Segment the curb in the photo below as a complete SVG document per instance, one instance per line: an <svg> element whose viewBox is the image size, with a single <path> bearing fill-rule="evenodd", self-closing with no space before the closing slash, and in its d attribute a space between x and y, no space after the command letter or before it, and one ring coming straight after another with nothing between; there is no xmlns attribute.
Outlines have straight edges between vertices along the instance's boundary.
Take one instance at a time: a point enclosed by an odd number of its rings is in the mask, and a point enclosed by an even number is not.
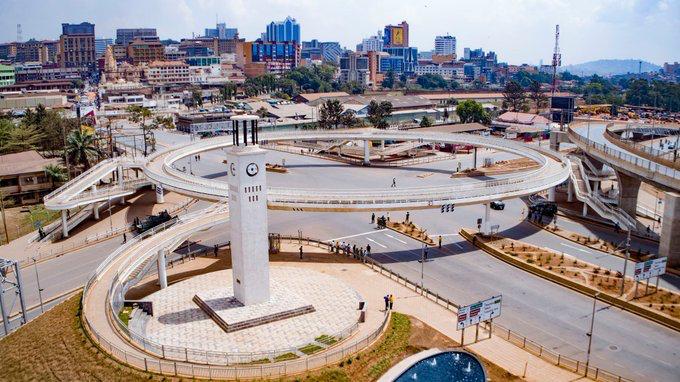
<svg viewBox="0 0 680 382"><path fill-rule="evenodd" d="M460 230L460 235L477 247L483 250L489 254L509 264L528 272L583 294L589 297L594 297L597 291L591 288L575 282L560 277L542 269L537 268L509 256L495 249L484 243L477 242L468 231L464 228ZM630 302L621 300L617 298L604 293L600 292L598 299L629 312L650 320L674 330L680 332L680 322L659 314L647 310Z"/></svg>

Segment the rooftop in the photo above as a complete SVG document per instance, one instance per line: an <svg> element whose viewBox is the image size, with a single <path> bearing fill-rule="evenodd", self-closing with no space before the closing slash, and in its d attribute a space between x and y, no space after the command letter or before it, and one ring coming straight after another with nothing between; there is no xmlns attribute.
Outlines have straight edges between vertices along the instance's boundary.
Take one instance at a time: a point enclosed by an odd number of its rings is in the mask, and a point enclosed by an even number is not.
<svg viewBox="0 0 680 382"><path fill-rule="evenodd" d="M496 120L500 122L519 124L527 125L542 124L549 124L552 122L545 117L535 114L516 112L506 112L499 116Z"/></svg>
<svg viewBox="0 0 680 382"><path fill-rule="evenodd" d="M62 161L58 158L53 158L47 159L34 150L33 150L10 154L0 156L0 176L6 176L45 171L44 170L45 166L52 164L58 164Z"/></svg>

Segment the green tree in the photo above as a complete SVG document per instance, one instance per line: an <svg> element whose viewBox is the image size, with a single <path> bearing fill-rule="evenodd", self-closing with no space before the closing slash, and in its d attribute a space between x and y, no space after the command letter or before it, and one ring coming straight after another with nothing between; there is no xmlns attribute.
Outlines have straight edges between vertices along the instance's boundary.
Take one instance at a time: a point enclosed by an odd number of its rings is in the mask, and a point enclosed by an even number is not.
<svg viewBox="0 0 680 382"><path fill-rule="evenodd" d="M536 114L539 114L541 108L547 106L548 101L548 97L544 94L541 88L541 84L537 81L533 80L528 87L530 92L529 97L534 103L536 107Z"/></svg>
<svg viewBox="0 0 680 382"><path fill-rule="evenodd" d="M506 83L503 94L504 98L503 104L504 108L510 109L512 111L522 111L526 110L526 94L524 90L520 84L516 80L512 80Z"/></svg>
<svg viewBox="0 0 680 382"><path fill-rule="evenodd" d="M201 91L198 89L192 89L192 102L194 105L198 105L198 107L203 107L203 99Z"/></svg>
<svg viewBox="0 0 680 382"><path fill-rule="evenodd" d="M65 182L68 178L67 172L65 168L59 165L53 164L49 164L44 168L45 174L52 184L52 188L57 183Z"/></svg>
<svg viewBox="0 0 680 382"><path fill-rule="evenodd" d="M91 160L97 157L101 154L99 150L95 145L93 135L80 129L71 132L67 138L67 153L74 162L82 165L85 170L89 169L91 166Z"/></svg>
<svg viewBox="0 0 680 382"><path fill-rule="evenodd" d="M433 121L432 118L426 115L425 117L424 115L420 122L420 127L429 127L433 125Z"/></svg>
<svg viewBox="0 0 680 382"><path fill-rule="evenodd" d="M220 93L222 100L227 101L227 100L231 100L236 95L237 87L234 83L227 83L220 89Z"/></svg>
<svg viewBox="0 0 680 382"><path fill-rule="evenodd" d="M481 104L473 100L466 100L459 103L456 107L456 112L460 119L461 123L472 123L474 122L487 124L490 123L490 118L487 113L484 109Z"/></svg>
<svg viewBox="0 0 680 382"><path fill-rule="evenodd" d="M395 87L396 83L396 76L394 71L390 69L386 74L383 80L382 85L383 88L392 89Z"/></svg>
<svg viewBox="0 0 680 382"><path fill-rule="evenodd" d="M268 110L263 106L256 111L256 114L262 119L266 118L269 114Z"/></svg>
<svg viewBox="0 0 680 382"><path fill-rule="evenodd" d="M358 124L359 121L356 117L356 112L353 110L349 109L344 112L341 117L341 124L346 127L352 127Z"/></svg>
<svg viewBox="0 0 680 382"><path fill-rule="evenodd" d="M429 73L417 77L416 83L425 89L446 89L450 85L441 75L435 74L430 74Z"/></svg>
<svg viewBox="0 0 680 382"><path fill-rule="evenodd" d="M319 109L319 115L318 119L320 128L328 128L332 127L337 128L342 122L342 115L344 108L338 99L329 99L322 103Z"/></svg>
<svg viewBox="0 0 680 382"><path fill-rule="evenodd" d="M379 103L373 100L369 103L367 113L367 118L371 124L375 127L379 129L386 129L389 125L387 120L391 115L393 107L391 102L387 101L383 101Z"/></svg>

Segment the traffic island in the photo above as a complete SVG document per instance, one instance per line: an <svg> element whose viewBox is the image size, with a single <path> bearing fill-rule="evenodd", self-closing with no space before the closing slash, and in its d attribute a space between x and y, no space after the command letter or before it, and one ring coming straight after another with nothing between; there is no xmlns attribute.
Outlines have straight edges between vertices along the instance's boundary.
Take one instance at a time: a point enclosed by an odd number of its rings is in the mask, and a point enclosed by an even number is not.
<svg viewBox="0 0 680 382"><path fill-rule="evenodd" d="M283 165L266 163L266 171L268 172L283 173L287 173L288 171L288 169L287 168L282 166Z"/></svg>
<svg viewBox="0 0 680 382"><path fill-rule="evenodd" d="M511 173L519 171L523 171L535 169L539 167L539 164L532 160L527 158L519 158L514 159L498 161L488 166L476 168L471 168L456 172L451 175L452 178L475 177L499 175Z"/></svg>
<svg viewBox="0 0 680 382"><path fill-rule="evenodd" d="M608 242L599 238L582 235L556 226L554 224L538 222L528 219L527 220L533 225L568 240L588 247L595 250L608 254L620 257L625 259L625 249L620 249L612 242ZM635 249L630 247L629 252L629 259L637 262L646 260L652 256L654 256L647 251L643 251L639 248Z"/></svg>
<svg viewBox="0 0 680 382"><path fill-rule="evenodd" d="M539 247L519 241L498 236L484 236L470 229L462 228L460 234L476 246L495 257L519 268L584 294L592 297L599 293L598 298L603 301L674 329L680 331L680 294L651 285L647 288L643 285L640 289L644 289L643 296L637 290L634 279L626 276L623 296L619 296L624 277L620 272L607 269L549 249Z"/></svg>
<svg viewBox="0 0 680 382"><path fill-rule="evenodd" d="M386 221L386 227L394 231L402 234L428 245L432 246L436 245L435 244L434 240L428 236L426 230L423 229L417 226L411 221L404 221L400 222L394 221Z"/></svg>

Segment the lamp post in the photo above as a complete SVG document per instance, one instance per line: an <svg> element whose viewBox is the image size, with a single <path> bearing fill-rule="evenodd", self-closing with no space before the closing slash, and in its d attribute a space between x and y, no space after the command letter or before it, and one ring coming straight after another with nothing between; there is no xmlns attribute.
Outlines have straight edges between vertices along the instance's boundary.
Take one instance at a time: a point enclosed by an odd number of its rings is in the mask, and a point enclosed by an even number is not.
<svg viewBox="0 0 680 382"><path fill-rule="evenodd" d="M596 292L594 296L592 313L590 326L590 330L587 334L589 338L587 353L586 364L585 368L586 368L585 374L587 377L590 359L591 349L593 334L594 322L595 318L596 308L597 299L600 293Z"/></svg>
<svg viewBox="0 0 680 382"><path fill-rule="evenodd" d="M421 294L423 294L424 286L424 273L425 253L425 244L423 244L421 250Z"/></svg>
<svg viewBox="0 0 680 382"><path fill-rule="evenodd" d="M626 243L626 248L625 255L623 272L622 277L622 281L620 293L620 296L623 296L624 292L625 284L625 279L626 275L627 265L629 259L630 239L632 227L628 227Z"/></svg>
<svg viewBox="0 0 680 382"><path fill-rule="evenodd" d="M40 285L38 270L37 266L37 262L34 256L32 259L33 260L36 277L37 284L38 290L41 313L44 313L43 301L42 296L42 292L43 290Z"/></svg>

